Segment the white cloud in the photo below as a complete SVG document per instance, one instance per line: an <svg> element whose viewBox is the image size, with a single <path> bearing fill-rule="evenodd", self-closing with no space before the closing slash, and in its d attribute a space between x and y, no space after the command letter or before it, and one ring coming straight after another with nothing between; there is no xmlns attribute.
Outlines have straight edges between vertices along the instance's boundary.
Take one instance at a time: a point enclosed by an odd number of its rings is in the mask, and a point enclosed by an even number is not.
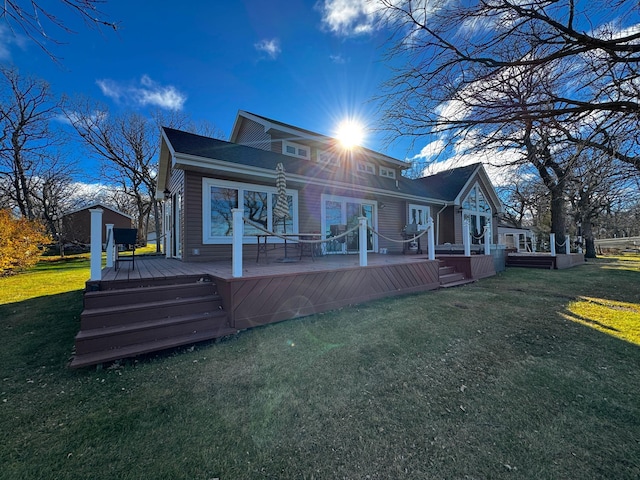
<svg viewBox="0 0 640 480"><path fill-rule="evenodd" d="M280 44L279 39L275 38L270 40L264 39L253 45L257 50L265 53L272 59L276 59L281 52Z"/></svg>
<svg viewBox="0 0 640 480"><path fill-rule="evenodd" d="M446 147L446 142L440 138L429 143L421 149L420 153L417 154L410 158L410 161L419 161L427 163L430 163L439 156Z"/></svg>
<svg viewBox="0 0 640 480"><path fill-rule="evenodd" d="M343 64L347 63L347 61L342 55L338 54L336 55L329 55L330 60L334 63L337 64Z"/></svg>
<svg viewBox="0 0 640 480"><path fill-rule="evenodd" d="M322 16L322 22L331 32L343 35L356 35L372 32L378 19L379 5L378 1L360 0L326 0L318 6Z"/></svg>
<svg viewBox="0 0 640 480"><path fill-rule="evenodd" d="M154 81L147 75L143 75L137 84L125 83L119 83L110 79L102 79L95 81L103 94L117 102L132 103L142 106L153 106L169 110L182 110L187 97L174 86L163 86Z"/></svg>

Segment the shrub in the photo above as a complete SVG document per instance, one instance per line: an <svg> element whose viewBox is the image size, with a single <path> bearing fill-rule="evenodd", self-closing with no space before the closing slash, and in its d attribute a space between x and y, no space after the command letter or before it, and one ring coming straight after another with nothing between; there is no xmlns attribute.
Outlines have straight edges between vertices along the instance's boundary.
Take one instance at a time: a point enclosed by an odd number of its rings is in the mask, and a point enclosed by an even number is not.
<svg viewBox="0 0 640 480"><path fill-rule="evenodd" d="M43 251L43 245L51 241L43 225L38 221L33 221L22 218L14 218L9 210L3 209L0 212L0 276L11 274L30 267L36 264Z"/></svg>

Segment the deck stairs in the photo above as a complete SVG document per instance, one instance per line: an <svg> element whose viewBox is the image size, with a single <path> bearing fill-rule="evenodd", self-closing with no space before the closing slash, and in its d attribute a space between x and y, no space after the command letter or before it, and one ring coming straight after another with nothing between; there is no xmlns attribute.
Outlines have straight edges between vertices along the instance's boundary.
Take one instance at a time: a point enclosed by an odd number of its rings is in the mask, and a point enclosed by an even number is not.
<svg viewBox="0 0 640 480"><path fill-rule="evenodd" d="M207 277L182 277L169 280L145 281L142 285L131 282L112 282L105 286L105 290L85 292L80 330L75 339L75 355L70 365L75 368L93 365L213 339L233 334L238 331L230 326L214 281Z"/></svg>
<svg viewBox="0 0 640 480"><path fill-rule="evenodd" d="M466 284L471 283L475 280L472 279L467 279L464 274L465 273L458 272L454 266L448 266L443 260L439 260L439 279L441 288L447 288Z"/></svg>
<svg viewBox="0 0 640 480"><path fill-rule="evenodd" d="M549 256L521 255L523 256L508 254L506 260L506 267L513 267L535 268L548 269L555 269L555 260L553 257Z"/></svg>

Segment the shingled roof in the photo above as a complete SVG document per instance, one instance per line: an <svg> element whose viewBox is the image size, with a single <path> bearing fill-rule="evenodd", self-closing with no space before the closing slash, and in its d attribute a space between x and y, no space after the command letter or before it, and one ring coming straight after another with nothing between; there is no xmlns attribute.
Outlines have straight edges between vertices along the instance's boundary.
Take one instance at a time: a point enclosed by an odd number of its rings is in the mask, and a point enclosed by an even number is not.
<svg viewBox="0 0 640 480"><path fill-rule="evenodd" d="M445 203L453 202L470 179L482 164L478 163L441 172L417 179L410 179L400 176L394 179L358 172L351 169L330 167L326 165L274 152L203 136L175 129L164 127L163 130L170 148L174 153L212 160L212 169L214 161L231 163L265 170L274 171L277 164L281 162L290 178L297 176L316 180L339 183L385 191L390 195L420 197L427 201L435 201Z"/></svg>
<svg viewBox="0 0 640 480"><path fill-rule="evenodd" d="M414 180L416 181L423 190L429 192L430 197L442 200L448 202L454 201L461 191L482 164L480 163L476 163L448 170Z"/></svg>

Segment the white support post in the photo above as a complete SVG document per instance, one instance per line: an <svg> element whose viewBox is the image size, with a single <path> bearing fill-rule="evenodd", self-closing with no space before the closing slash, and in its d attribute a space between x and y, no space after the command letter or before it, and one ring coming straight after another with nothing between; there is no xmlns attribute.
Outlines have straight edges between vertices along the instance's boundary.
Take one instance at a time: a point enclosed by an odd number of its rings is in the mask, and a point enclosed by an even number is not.
<svg viewBox="0 0 640 480"><path fill-rule="evenodd" d="M94 209L90 209L91 218L90 235L90 281L97 281L101 280L102 248L102 218L103 210L99 208Z"/></svg>
<svg viewBox="0 0 640 480"><path fill-rule="evenodd" d="M243 253L242 244L244 233L243 209L235 208L232 211L232 230L233 234L232 247L232 276L236 278L242 277L242 257Z"/></svg>
<svg viewBox="0 0 640 480"><path fill-rule="evenodd" d="M490 247L491 245L491 228L490 224L486 224L484 227L484 255L490 255L491 253Z"/></svg>
<svg viewBox="0 0 640 480"><path fill-rule="evenodd" d="M568 256L570 253L570 235L566 235L565 238L565 252Z"/></svg>
<svg viewBox="0 0 640 480"><path fill-rule="evenodd" d="M113 236L113 230L114 224L106 224L106 237L107 241L106 246L106 266L110 268L114 266L115 250L115 244Z"/></svg>
<svg viewBox="0 0 640 480"><path fill-rule="evenodd" d="M466 220L463 222L463 226L462 230L464 250L464 255L468 257L471 255L470 252L470 231L469 222L470 221Z"/></svg>
<svg viewBox="0 0 640 480"><path fill-rule="evenodd" d="M359 261L361 267L367 266L367 217L359 217Z"/></svg>
<svg viewBox="0 0 640 480"><path fill-rule="evenodd" d="M556 244L555 233L550 233L550 242L551 256L554 257L556 256Z"/></svg>
<svg viewBox="0 0 640 480"><path fill-rule="evenodd" d="M428 230L427 234L428 248L428 256L429 260L435 260L435 251L434 228L434 224L433 220L430 216L427 221L427 226Z"/></svg>

